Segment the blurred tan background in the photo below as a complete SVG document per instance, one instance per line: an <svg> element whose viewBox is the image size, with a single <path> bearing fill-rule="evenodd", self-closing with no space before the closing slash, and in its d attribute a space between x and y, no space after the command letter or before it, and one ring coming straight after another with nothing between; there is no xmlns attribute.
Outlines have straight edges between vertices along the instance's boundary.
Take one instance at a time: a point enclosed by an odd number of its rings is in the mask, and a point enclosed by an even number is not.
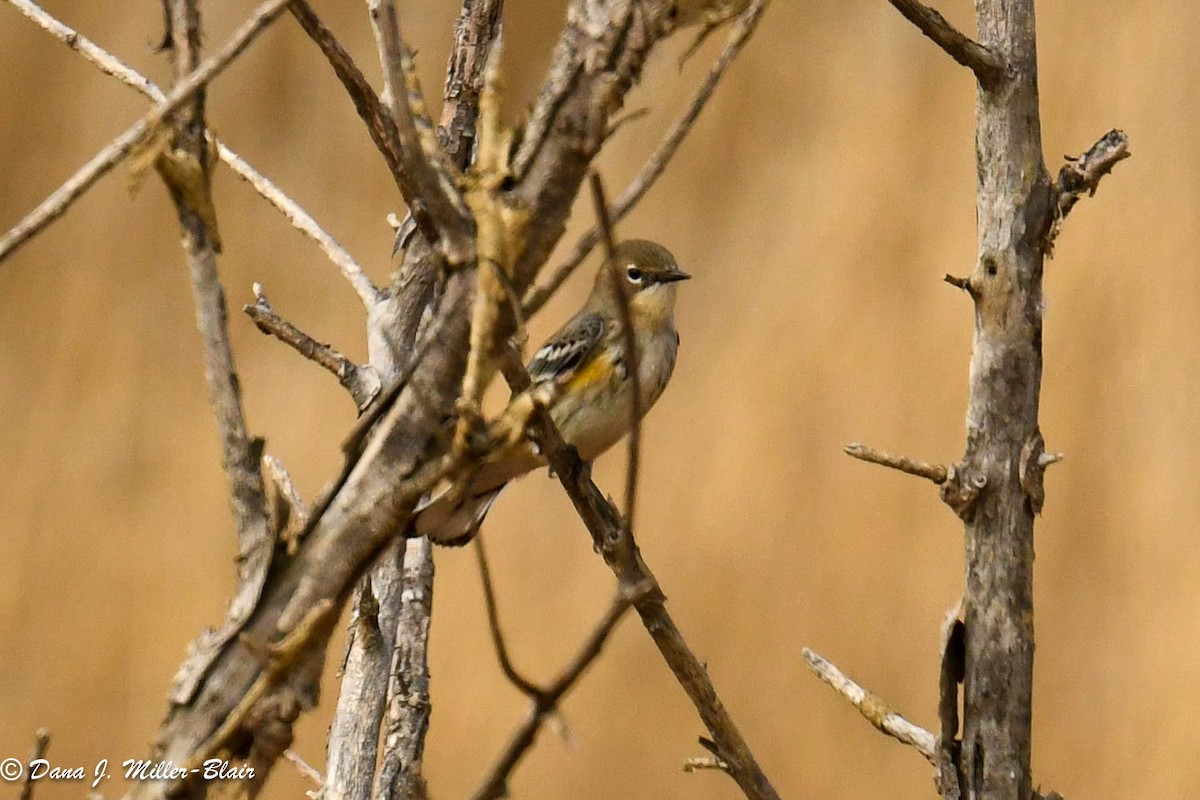
<svg viewBox="0 0 1200 800"><path fill-rule="evenodd" d="M641 544L670 597L670 607L784 797L934 797L929 769L915 753L878 734L804 668L799 649L810 644L921 724L935 724L938 624L962 587L961 527L926 483L852 461L840 449L852 439L939 461L962 453L971 304L940 277L968 272L974 256L973 80L880 0L777 0L673 165L620 233L662 239L696 278L681 293L682 355L673 386L648 420L639 521ZM1189 0L1147 4L1043 2L1039 22L1044 143L1051 170L1116 125L1129 131L1134 155L1071 217L1048 269L1042 428L1049 447L1068 457L1048 475L1048 503L1038 527L1035 782L1074 798L1194 796L1200 788L1200 563L1197 553L1200 339L1200 111L1200 15ZM233 586L235 547L175 219L156 180L131 197L123 175L110 175L56 225L0 268L0 757L26 755L37 726L52 729L51 760L66 767L142 756L163 715L168 681L195 633L220 619ZM225 140L291 193L384 282L397 193L330 70L291 20L284 18L211 88L210 120ZM515 775L513 795L530 798L735 798L737 788L722 775L681 773L703 728L636 620L629 619L565 707L571 744L546 734ZM0 224L7 229L145 108L142 98L91 68L5 5L0 5ZM559 489L539 474L505 495L485 527L516 663L534 677L556 672L606 606L613 583ZM473 555L439 551L433 639L433 716L425 765L435 798L461 797L473 788L525 711L525 701L503 680L490 647ZM318 337L363 356L362 310L332 265L225 169L215 180L230 306L239 309L260 279L279 310ZM354 408L332 379L233 314L231 324L250 422L311 498L335 472ZM652 113L621 132L600 163L614 193L632 175L699 80L718 43L678 70L684 37L658 52L629 105ZM150 47L161 33L158 3L51 2L48 9L161 82L168 72ZM509 6L506 75L515 112L533 95L563 17L564 0L526 0ZM401 9L429 94L437 96L457 3L406 2ZM374 79L373 43L362 4L322 1L317 6ZM301 724L295 749L318 766L336 682L327 680L325 705ZM588 288L579 275L533 324L535 339L563 321ZM207 2L209 45L220 43L253 6ZM308 786L284 763L266 796L295 798ZM624 457L613 453L597 466L600 484L619 494ZM973 31L967 0L942 0L941 11ZM41 784L41 800L82 797L85 786ZM572 232L591 220L581 204Z"/></svg>

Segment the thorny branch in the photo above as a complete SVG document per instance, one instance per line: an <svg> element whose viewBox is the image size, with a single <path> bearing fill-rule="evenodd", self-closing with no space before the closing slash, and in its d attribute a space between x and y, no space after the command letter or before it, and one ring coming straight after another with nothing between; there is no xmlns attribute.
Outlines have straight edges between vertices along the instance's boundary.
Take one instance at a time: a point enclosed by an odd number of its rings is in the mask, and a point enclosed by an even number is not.
<svg viewBox="0 0 1200 800"><path fill-rule="evenodd" d="M855 444L845 448L849 455L933 480L965 524L966 591L945 626L939 690L940 737L924 732L918 747L937 766L940 792L946 800L1002 800L1040 796L1031 781L1034 521L1044 502L1043 471L1062 456L1046 452L1038 421L1042 366L1044 263L1062 220L1085 191L1093 193L1100 179L1129 154L1126 136L1113 129L1078 159L1071 159L1053 182L1044 167L1039 116L1036 33L1033 0L976 0L978 45L955 31L935 12L911 0L890 0L909 19L979 77L976 123L978 258L970 277L946 276L945 280L968 293L975 307L973 350L969 374L966 451L961 461L945 467L896 456ZM806 660L842 685L841 689L880 729L893 735L894 715L834 669L806 650Z"/></svg>
<svg viewBox="0 0 1200 800"><path fill-rule="evenodd" d="M1116 164L1130 156L1127 136L1123 131L1114 129L1108 132L1079 157L1065 157L1066 163L1060 170L1057 179L1051 187L1054 205L1054 211L1051 224L1045 238L1045 250L1050 254L1063 222L1078 201L1086 194L1093 197L1101 179L1112 171Z"/></svg>

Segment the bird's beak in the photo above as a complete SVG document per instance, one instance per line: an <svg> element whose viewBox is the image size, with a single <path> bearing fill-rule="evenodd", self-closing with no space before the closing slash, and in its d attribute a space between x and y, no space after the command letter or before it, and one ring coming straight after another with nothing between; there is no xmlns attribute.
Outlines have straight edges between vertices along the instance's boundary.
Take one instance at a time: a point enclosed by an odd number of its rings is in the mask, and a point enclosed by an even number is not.
<svg viewBox="0 0 1200 800"><path fill-rule="evenodd" d="M659 281L663 283L668 283L681 281L690 279L691 275L677 269L660 277Z"/></svg>

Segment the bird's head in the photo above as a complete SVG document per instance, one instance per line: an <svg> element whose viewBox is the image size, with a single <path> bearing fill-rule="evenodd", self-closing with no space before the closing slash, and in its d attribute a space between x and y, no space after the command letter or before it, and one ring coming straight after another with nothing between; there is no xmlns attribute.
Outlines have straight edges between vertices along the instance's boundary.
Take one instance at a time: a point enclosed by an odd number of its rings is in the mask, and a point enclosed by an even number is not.
<svg viewBox="0 0 1200 800"><path fill-rule="evenodd" d="M673 255L665 247L647 240L632 239L620 242L614 249L616 276L630 303L630 310L636 320L654 327L670 322L675 304L677 283L691 277L680 269ZM615 295L613 277L603 265L597 275L594 295L607 295L621 303L620 295Z"/></svg>

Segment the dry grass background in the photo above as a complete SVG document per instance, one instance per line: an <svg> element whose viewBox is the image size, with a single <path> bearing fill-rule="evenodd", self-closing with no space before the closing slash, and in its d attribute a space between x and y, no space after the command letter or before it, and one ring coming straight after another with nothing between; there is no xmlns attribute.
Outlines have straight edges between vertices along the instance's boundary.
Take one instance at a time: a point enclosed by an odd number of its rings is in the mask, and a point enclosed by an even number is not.
<svg viewBox="0 0 1200 800"><path fill-rule="evenodd" d="M917 755L875 733L802 667L801 645L816 647L919 722L934 724L938 624L962 586L961 528L927 484L849 460L839 449L853 439L936 460L961 454L971 316L968 300L939 281L944 272L967 273L974 256L973 80L879 0L778 0L666 176L621 232L662 239L697 278L682 291L683 351L674 384L647 424L639 537L678 618L774 783L786 797L933 797L929 770ZM1049 268L1042 426L1049 446L1068 455L1048 476L1048 504L1038 528L1035 780L1072 798L1195 796L1200 790L1200 558L1197 554L1200 340L1198 14L1189 0L1143 5L1099 0L1088 4L1042 3L1039 22L1044 139L1051 168L1114 125L1129 131L1135 156L1072 216ZM218 620L233 586L234 541L174 218L155 180L131 197L115 175L0 270L0 757L25 754L38 725L51 727L53 761L65 766L142 756L163 713L167 682L197 630ZM210 118L222 137L300 200L383 281L396 193L338 84L296 26L285 18L212 88ZM638 624L629 619L565 708L573 744L546 736L516 774L514 796L532 798L734 798L728 779L679 771L703 729ZM0 12L0 225L8 227L142 110L142 99L94 71L4 5ZM539 474L506 495L486 526L507 627L519 666L545 677L569 656L606 604L612 581L557 486ZM459 797L471 789L526 707L502 679L491 651L470 551L439 553L433 641L434 707L426 767L436 798ZM232 307L249 300L251 280L263 281L276 307L316 335L363 354L361 308L331 264L225 170L215 183L226 254L221 263ZM332 380L234 315L231 322L250 421L311 497L335 471L354 409ZM657 56L631 102L654 113L621 133L601 163L614 191L631 175L693 87L715 45L679 72L680 39ZM167 69L149 49L160 30L158 3L50 2L49 9L161 81ZM562 19L563 0L510 3L506 70L515 110L532 95ZM439 84L456 3L403 4L429 93ZM362 4L326 2L319 8L364 64L374 63ZM317 764L336 682L328 680L325 706L301 725L296 749ZM219 43L252 6L208 2L208 42ZM587 290L581 276L533 324L535 339L557 325ZM305 784L283 764L267 796L297 797ZM616 494L624 458L612 454L598 466L599 481ZM82 785L42 785L42 800L82 796ZM946 0L941 10L970 30L970 3Z"/></svg>

